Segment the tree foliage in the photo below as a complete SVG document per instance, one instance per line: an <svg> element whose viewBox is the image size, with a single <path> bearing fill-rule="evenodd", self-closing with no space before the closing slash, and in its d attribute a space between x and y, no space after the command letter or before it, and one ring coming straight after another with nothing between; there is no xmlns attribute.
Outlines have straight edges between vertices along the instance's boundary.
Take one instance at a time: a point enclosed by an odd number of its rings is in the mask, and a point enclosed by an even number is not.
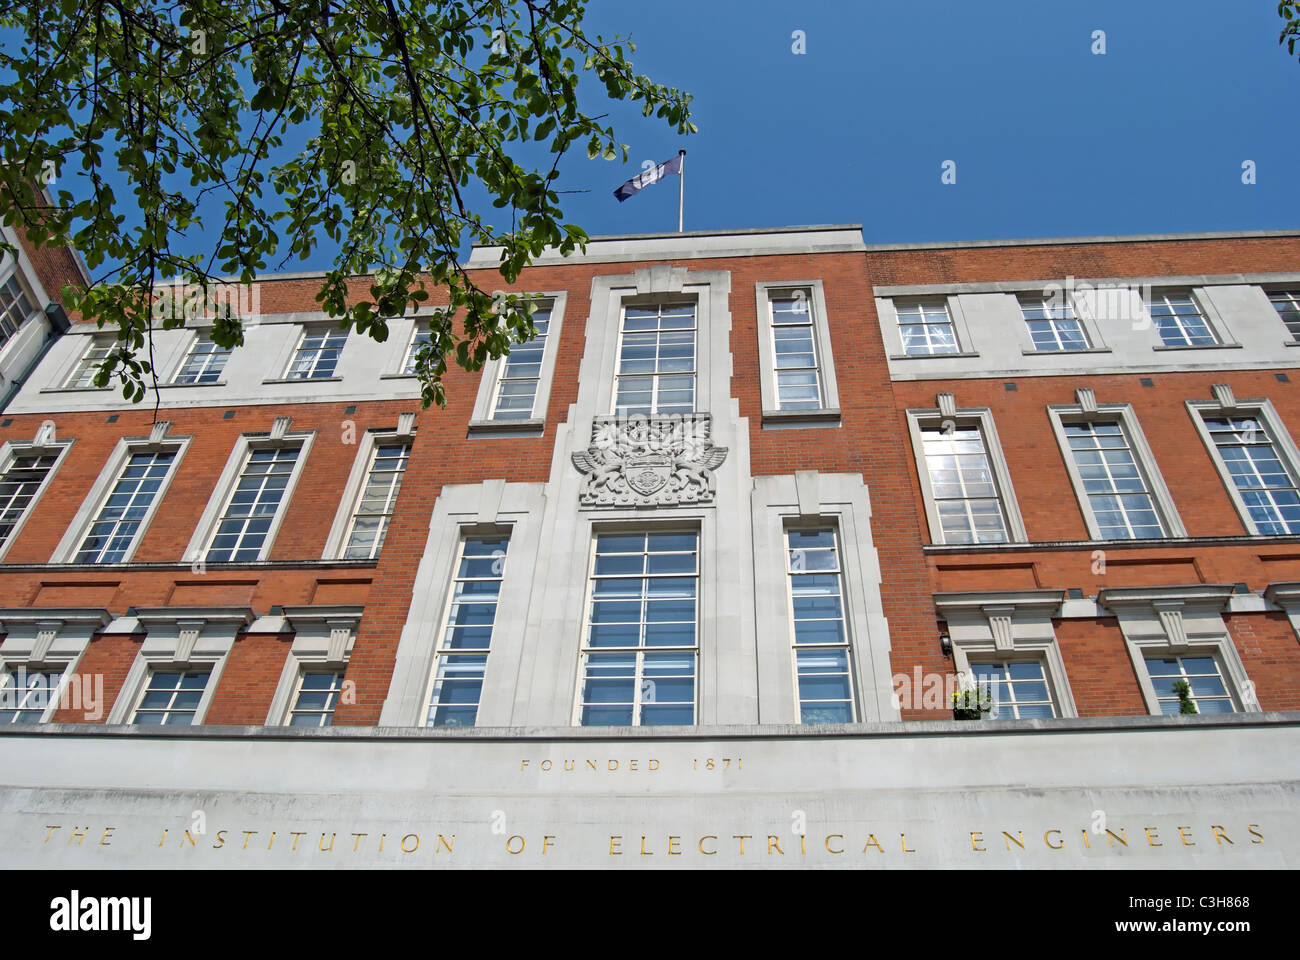
<svg viewBox="0 0 1300 960"><path fill-rule="evenodd" d="M1300 3L1295 0L1284 0L1278 4L1278 12L1285 22L1278 43L1287 45L1288 54L1295 55L1297 42L1300 38Z"/></svg>
<svg viewBox="0 0 1300 960"><path fill-rule="evenodd" d="M571 253L587 240L582 227L565 221L557 184L560 160L574 148L604 159L628 158L611 125L585 108L589 89L599 85L613 101L633 101L683 134L694 132L687 94L638 74L627 56L635 47L623 37L588 36L583 27L587 0L142 0L33 0L0 11L0 25L22 39L17 48L0 52L0 217L39 245L72 241L93 274L89 289L63 291L66 305L116 331L118 341L96 375L100 387L116 376L126 395L140 401L154 373L148 356L153 328L183 327L187 317L155 311L158 284L183 283L207 289L223 276L250 284L256 275L311 256L323 236L339 246L317 296L326 314L382 342L389 320L421 307L433 286L445 289L450 307L433 318L430 344L416 357L424 404L446 403L442 379L450 359L471 370L534 334L528 300L482 290L456 262L467 242L503 246L500 274L508 284L547 246ZM213 325L212 338L221 346L239 346L248 317L229 309ZM509 228L494 228L467 198L472 186L509 214ZM45 210L33 184L49 184L55 206ZM60 189L65 175L74 170L85 190ZM368 275L359 295L349 279Z"/></svg>

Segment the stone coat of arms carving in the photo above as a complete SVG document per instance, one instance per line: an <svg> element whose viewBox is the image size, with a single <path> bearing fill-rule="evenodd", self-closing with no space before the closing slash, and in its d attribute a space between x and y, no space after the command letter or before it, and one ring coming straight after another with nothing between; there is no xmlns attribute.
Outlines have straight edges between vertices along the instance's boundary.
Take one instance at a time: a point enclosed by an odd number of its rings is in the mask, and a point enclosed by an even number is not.
<svg viewBox="0 0 1300 960"><path fill-rule="evenodd" d="M593 423L591 444L587 450L572 453L573 465L586 476L580 492L580 504L585 507L610 507L712 503L716 490L714 471L725 461L728 450L711 443L711 416L705 413L597 417Z"/></svg>

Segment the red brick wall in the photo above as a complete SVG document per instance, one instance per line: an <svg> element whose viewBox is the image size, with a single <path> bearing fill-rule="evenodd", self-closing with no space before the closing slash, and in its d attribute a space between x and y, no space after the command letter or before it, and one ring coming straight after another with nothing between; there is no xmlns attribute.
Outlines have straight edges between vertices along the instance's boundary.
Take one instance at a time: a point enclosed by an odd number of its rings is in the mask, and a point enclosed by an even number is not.
<svg viewBox="0 0 1300 960"><path fill-rule="evenodd" d="M292 642L293 634L242 634L235 639L221 674L220 681L205 718L205 723L217 725L262 725L267 723L268 712Z"/></svg>
<svg viewBox="0 0 1300 960"><path fill-rule="evenodd" d="M1052 621L1079 717L1108 716L1140 716L1149 714L1115 617L1091 619L1066 619Z"/></svg>
<svg viewBox="0 0 1300 960"><path fill-rule="evenodd" d="M1247 675L1254 684L1257 698L1263 710L1300 710L1300 644L1286 614L1280 611L1258 614L1225 614L1225 621Z"/></svg>
<svg viewBox="0 0 1300 960"><path fill-rule="evenodd" d="M125 679L144 639L143 635L104 634L93 637L77 668L77 683L83 691L94 691L97 687L97 678L102 678L103 701L100 705L100 716L94 719L87 717L85 704L69 703L66 708L57 709L52 716L51 723L104 723L122 690Z"/></svg>

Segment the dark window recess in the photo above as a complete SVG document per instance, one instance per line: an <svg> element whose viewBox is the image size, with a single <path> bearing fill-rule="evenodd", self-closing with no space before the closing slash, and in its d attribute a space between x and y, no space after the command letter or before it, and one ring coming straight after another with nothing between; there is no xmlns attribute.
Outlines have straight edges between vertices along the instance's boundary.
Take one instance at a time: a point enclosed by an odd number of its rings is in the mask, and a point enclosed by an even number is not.
<svg viewBox="0 0 1300 960"><path fill-rule="evenodd" d="M1290 382L1288 374L1284 373L1276 373L1275 376L1276 380L1280 382L1286 383Z"/></svg>
<svg viewBox="0 0 1300 960"><path fill-rule="evenodd" d="M114 423L118 421L120 415L114 414L108 417L106 423Z"/></svg>
<svg viewBox="0 0 1300 960"><path fill-rule="evenodd" d="M1082 588L1068 588L1067 595L1069 599L1083 599L1084 596Z"/></svg>
<svg viewBox="0 0 1300 960"><path fill-rule="evenodd" d="M1154 382L1152 378L1144 377L1140 378L1140 382L1141 386L1146 387L1154 387Z"/></svg>
<svg viewBox="0 0 1300 960"><path fill-rule="evenodd" d="M1007 391L1017 391L1018 387L1016 383L1012 382L1004 382L1004 389Z"/></svg>
<svg viewBox="0 0 1300 960"><path fill-rule="evenodd" d="M234 418L235 414L235 410L226 410L223 415L223 419L227 419L226 420Z"/></svg>
<svg viewBox="0 0 1300 960"><path fill-rule="evenodd" d="M344 411L344 415L348 415L355 414L357 408L356 405L348 405Z"/></svg>

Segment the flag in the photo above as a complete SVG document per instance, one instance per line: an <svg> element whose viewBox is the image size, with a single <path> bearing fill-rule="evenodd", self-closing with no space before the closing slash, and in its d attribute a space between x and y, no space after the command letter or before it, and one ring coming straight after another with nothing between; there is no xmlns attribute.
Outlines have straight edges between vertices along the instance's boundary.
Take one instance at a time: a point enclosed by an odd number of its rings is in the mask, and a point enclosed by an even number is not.
<svg viewBox="0 0 1300 960"><path fill-rule="evenodd" d="M627 181L614 191L615 198L621 202L634 195L645 187L657 182L667 176L681 173L682 159L682 153L649 169Z"/></svg>

